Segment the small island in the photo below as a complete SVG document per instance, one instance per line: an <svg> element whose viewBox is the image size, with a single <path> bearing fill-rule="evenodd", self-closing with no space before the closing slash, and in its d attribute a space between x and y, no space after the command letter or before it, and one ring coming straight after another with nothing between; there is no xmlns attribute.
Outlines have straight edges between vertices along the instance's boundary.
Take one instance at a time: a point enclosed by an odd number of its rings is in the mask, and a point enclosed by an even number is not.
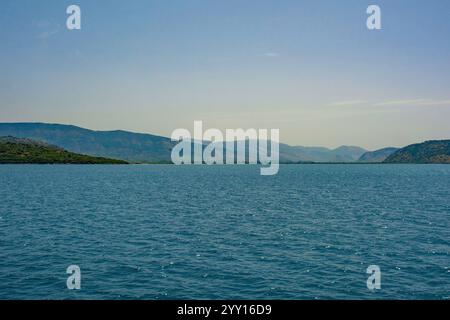
<svg viewBox="0 0 450 320"><path fill-rule="evenodd" d="M106 158L102 157L96 157L74 153L56 146L50 145L42 142L24 138L17 138L10 136L5 137L0 137L0 164L128 164L126 161Z"/></svg>

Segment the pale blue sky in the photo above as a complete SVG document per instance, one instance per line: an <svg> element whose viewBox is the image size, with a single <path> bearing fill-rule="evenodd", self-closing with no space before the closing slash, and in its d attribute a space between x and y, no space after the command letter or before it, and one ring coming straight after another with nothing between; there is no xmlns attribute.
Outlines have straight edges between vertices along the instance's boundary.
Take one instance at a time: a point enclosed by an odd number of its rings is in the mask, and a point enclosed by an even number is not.
<svg viewBox="0 0 450 320"><path fill-rule="evenodd" d="M429 139L450 138L450 0L337 1L333 0L199 0L117 1L103 0L63 1L1 0L0 8L0 122L35 121L72 124L98 130L121 129L169 136L174 129L182 127L192 129L194 120L204 120L204 127L229 128L280 128L280 141L294 145L318 145L332 147L347 144L373 149L386 146L400 146ZM382 31L369 31L366 27L366 7L377 3L382 9ZM66 30L66 6L77 3L82 9L82 30Z"/></svg>

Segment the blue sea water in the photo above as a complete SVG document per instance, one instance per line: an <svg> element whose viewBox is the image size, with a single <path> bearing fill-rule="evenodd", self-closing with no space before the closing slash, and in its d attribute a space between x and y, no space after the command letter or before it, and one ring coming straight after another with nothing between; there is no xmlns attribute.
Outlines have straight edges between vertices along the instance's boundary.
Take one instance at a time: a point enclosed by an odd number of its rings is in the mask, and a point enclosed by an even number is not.
<svg viewBox="0 0 450 320"><path fill-rule="evenodd" d="M114 166L40 165L1 165L0 170L0 299L450 299L450 165L284 165L277 176L260 176L257 166L183 166L153 165ZM378 265L381 270L381 289L371 292L366 285L368 265ZM81 267L81 290L68 290L66 269L70 264Z"/></svg>

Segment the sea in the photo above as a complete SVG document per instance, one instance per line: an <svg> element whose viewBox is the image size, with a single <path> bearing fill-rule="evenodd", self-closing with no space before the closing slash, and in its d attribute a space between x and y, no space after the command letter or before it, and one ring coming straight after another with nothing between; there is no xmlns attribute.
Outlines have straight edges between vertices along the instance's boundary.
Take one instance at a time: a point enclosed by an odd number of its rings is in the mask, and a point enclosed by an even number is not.
<svg viewBox="0 0 450 320"><path fill-rule="evenodd" d="M262 177L258 166L250 165L197 166L151 165L0 165L0 299L95 299L136 299L151 300L184 299L290 299L298 300L333 299L450 299L450 165L330 164L281 165L278 175ZM79 281L79 289L73 287L74 275ZM74 274L70 266L78 266L79 272Z"/></svg>

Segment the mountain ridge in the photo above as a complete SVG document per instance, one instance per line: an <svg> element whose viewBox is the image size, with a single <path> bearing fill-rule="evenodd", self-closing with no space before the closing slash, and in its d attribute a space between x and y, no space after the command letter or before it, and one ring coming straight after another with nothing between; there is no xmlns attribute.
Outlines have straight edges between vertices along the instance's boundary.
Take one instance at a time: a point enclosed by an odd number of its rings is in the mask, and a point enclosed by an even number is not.
<svg viewBox="0 0 450 320"><path fill-rule="evenodd" d="M0 123L0 137L9 135L21 138L28 138L59 146L69 151L84 154L119 159L130 162L145 163L166 163L171 162L171 151L177 142L172 142L170 138L146 133L139 133L122 130L101 131L88 129L72 125L36 122L13 122L9 123ZM312 162L355 162L366 150L359 147L343 146L333 149L322 147L314 147L292 146L280 143L280 162L285 163Z"/></svg>
<svg viewBox="0 0 450 320"><path fill-rule="evenodd" d="M388 157L392 154L400 149L401 148L391 147L387 147L385 148L384 148L372 151L369 151L363 154L358 160L358 162L366 162L364 163L372 162L377 163L382 162Z"/></svg>

